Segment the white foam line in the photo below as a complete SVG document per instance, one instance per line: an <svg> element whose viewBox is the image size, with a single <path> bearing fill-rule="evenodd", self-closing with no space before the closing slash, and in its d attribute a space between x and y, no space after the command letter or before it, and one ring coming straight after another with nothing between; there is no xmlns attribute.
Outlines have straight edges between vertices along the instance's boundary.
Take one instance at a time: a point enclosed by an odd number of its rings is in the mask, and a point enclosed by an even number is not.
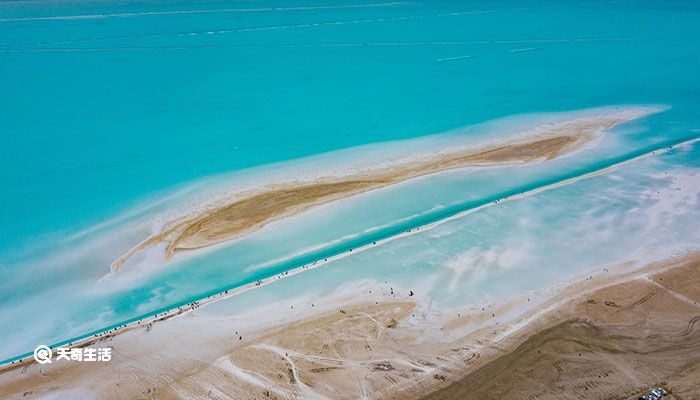
<svg viewBox="0 0 700 400"><path fill-rule="evenodd" d="M541 48L521 48L523 49L518 49L510 50L510 53L514 53L531 52L541 50Z"/></svg>
<svg viewBox="0 0 700 400"><path fill-rule="evenodd" d="M290 47L317 47L344 46L348 47L359 46L404 46L427 45L475 45L512 44L549 43L584 42L598 42L621 41L648 40L655 40L655 37L605 37L603 38L559 38L537 39L519 39L497 40L490 40L486 39L482 40L456 41L426 41L404 42L345 43L331 44L306 44L284 45Z"/></svg>
<svg viewBox="0 0 700 400"><path fill-rule="evenodd" d="M148 16L191 14L231 13L269 12L307 10L334 9L342 9L363 8L392 6L406 3L400 0L396 2L377 3L342 5L314 6L282 7L246 8L212 9L196 10L184 10L162 11L115 13L76 15L50 16L38 17L3 18L0 22L40 21L53 20L80 20L135 17Z"/></svg>
<svg viewBox="0 0 700 400"><path fill-rule="evenodd" d="M378 22L388 22L435 18L483 14L514 11L521 11L528 10L528 8L513 8L511 9L481 10L444 13L421 15L404 16L353 20L317 22L285 25L269 26L246 28L241 28L234 31L242 32L279 29L300 28L323 26L329 26L353 24L360 24Z"/></svg>
<svg viewBox="0 0 700 400"><path fill-rule="evenodd" d="M76 40L67 40L47 42L39 42L10 45L11 46L17 46L37 44L55 44L80 43L96 41L136 39L143 39L176 36L191 36L204 35L225 34L241 32L250 32L289 29L308 28L326 26L337 26L355 24L361 24L381 22L403 21L436 18L483 14L500 12L529 10L526 8L515 8L511 9L485 10L429 14L365 19L349 20L312 22L293 24L261 26L256 27L223 29L207 31L195 31L162 33L138 35L106 37L102 38L92 38Z"/></svg>
<svg viewBox="0 0 700 400"><path fill-rule="evenodd" d="M127 51L185 50L206 49L233 49L256 48L332 48L355 47L391 47L414 46L440 46L473 45L533 44L546 43L576 43L656 40L656 37L624 37L602 38L570 38L527 40L488 40L466 41L430 41L408 42L380 42L312 43L268 44L269 45L253 44L219 45L192 45L170 46L141 46L119 47L87 47L83 48L75 47L53 48L15 48L13 47L43 44L47 45L56 44L68 44L86 42L97 40L109 40L159 37L161 34L141 37L136 36L79 40L71 41L45 42L18 44L12 44L0 49L1 52L82 52ZM191 35L224 33L224 31L165 34L162 35ZM450 57L446 59L439 59L436 61L450 61ZM473 58L472 56L454 57L455 58Z"/></svg>
<svg viewBox="0 0 700 400"><path fill-rule="evenodd" d="M398 21L460 16L485 14L505 12L527 11L548 9L565 8L568 6L562 5L556 6L537 7L529 8L525 7L483 10L461 11L442 13L418 15L355 20L316 22L298 24L229 29L210 31L198 31L126 36L116 37L96 38L76 40L68 40L49 42L39 42L9 45L10 47L27 45L46 44L75 43L95 41L166 37L167 36L195 36L201 34L225 34L230 33L279 29L300 28L353 24ZM601 4L607 4L611 2L581 4L580 6L587 6Z"/></svg>
<svg viewBox="0 0 700 400"><path fill-rule="evenodd" d="M454 61L459 60L470 59L474 57L470 55L465 55L467 56L459 56L455 57L441 58L435 60L438 62Z"/></svg>
<svg viewBox="0 0 700 400"><path fill-rule="evenodd" d="M393 6L408 3L405 1L391 1L393 2L358 4L349 4L318 6L276 7L246 8L217 8L201 10L188 10L154 11L115 13L72 15L55 15L39 17L0 18L0 22L42 21L63 20L75 20L117 18L140 17L156 15L202 14L223 13L235 13L284 11L339 9L358 8L381 7ZM506 9L505 11L518 11L534 9L544 9L567 8L566 4L546 7ZM603 4L610 4L619 3L619 1L609 1L607 2L598 2L579 4L579 6L587 6ZM484 10L485 13L491 10Z"/></svg>

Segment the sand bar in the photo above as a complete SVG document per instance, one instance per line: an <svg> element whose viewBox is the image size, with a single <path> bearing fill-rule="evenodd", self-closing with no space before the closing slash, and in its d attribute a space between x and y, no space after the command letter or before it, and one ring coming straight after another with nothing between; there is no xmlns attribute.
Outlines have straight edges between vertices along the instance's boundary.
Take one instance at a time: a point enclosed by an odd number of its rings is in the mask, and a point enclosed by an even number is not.
<svg viewBox="0 0 700 400"><path fill-rule="evenodd" d="M503 143L496 143L463 149L447 149L428 157L417 157L413 161L380 166L353 175L317 179L312 182L302 183L276 184L242 198L236 198L217 206L171 222L160 232L148 238L113 262L110 270L116 271L133 256L141 251L165 244L165 259L169 260L178 252L196 250L235 239L259 229L270 222L305 211L313 207L430 174L467 167L487 167L547 161L572 153L590 144L601 136L604 131L617 125L649 114L657 110L647 108L614 110L602 115L585 118L581 117L537 127L534 134Z"/></svg>

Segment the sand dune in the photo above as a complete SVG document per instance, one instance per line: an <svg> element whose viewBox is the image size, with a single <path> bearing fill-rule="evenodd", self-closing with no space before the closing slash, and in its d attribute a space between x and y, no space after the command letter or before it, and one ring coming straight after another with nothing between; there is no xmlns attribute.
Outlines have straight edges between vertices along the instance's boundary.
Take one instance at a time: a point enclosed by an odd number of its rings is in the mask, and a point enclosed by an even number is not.
<svg viewBox="0 0 700 400"><path fill-rule="evenodd" d="M584 398L589 399L635 399L648 392L650 387L664 386L673 391L669 399L689 399L700 398L700 285L700 261L697 257L678 261L674 268L607 287L578 299L559 311L560 315L509 351L423 398L427 400L476 399L519 399L526 398L549 399ZM679 296L679 289L686 294Z"/></svg>
<svg viewBox="0 0 700 400"><path fill-rule="evenodd" d="M217 207L169 223L163 231L150 237L113 262L110 269L115 272L134 255L144 250L161 244L165 244L165 258L170 259L175 253L203 248L237 238L261 228L267 223L305 211L315 206L423 176L449 170L467 167L519 164L551 160L576 151L599 137L603 131L616 125L651 113L649 109L631 110L627 109L587 118L579 118L538 127L535 135L515 140L508 143L493 144L476 148L446 150L427 158L418 157L414 161L376 167L364 172L338 178L324 178L306 183L278 184L242 198L236 198Z"/></svg>

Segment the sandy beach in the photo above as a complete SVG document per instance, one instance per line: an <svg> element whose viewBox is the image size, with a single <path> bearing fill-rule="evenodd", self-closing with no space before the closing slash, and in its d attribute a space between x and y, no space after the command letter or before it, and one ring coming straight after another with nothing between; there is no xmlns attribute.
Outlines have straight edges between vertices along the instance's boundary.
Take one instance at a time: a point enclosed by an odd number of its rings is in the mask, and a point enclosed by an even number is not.
<svg viewBox="0 0 700 400"><path fill-rule="evenodd" d="M644 108L636 109L609 110L601 115L575 118L532 128L534 133L503 143L493 143L465 148L447 149L427 157L418 157L414 160L373 167L369 166L367 171L337 178L329 177L303 183L293 182L260 188L256 193L224 201L219 205L167 223L161 232L151 236L114 261L110 267L114 273L132 257L142 251L163 245L165 260L171 259L178 252L200 249L235 239L258 229L270 222L305 211L316 206L419 177L455 169L470 167L492 167L501 165L522 164L551 160L576 152L598 140L605 131L619 124L642 117L658 110Z"/></svg>
<svg viewBox="0 0 700 400"><path fill-rule="evenodd" d="M606 267L542 294L529 306L531 298L512 298L479 311L472 308L441 310L428 307L406 289L379 285L355 288L308 305L293 307L286 312L259 312L244 319L203 312L207 306L131 329L115 332L89 344L94 347L113 347L113 361L100 365L61 361L41 366L28 360L22 365L7 366L0 371L0 398L48 395L66 398L359 398L493 399L528 398L632 398L655 384L670 388L675 399L691 399L700 394L700 337L696 323L700 314L700 253L693 254L633 269L629 263Z"/></svg>

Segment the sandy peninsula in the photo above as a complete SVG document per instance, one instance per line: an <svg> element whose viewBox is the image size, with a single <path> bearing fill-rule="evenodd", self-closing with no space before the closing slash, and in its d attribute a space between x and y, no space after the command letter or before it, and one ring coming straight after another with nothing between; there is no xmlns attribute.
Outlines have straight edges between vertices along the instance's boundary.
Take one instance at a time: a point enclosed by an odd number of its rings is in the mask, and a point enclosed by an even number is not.
<svg viewBox="0 0 700 400"><path fill-rule="evenodd" d="M599 139L605 130L625 122L645 116L658 110L650 108L612 109L595 116L580 117L536 127L532 129L533 134L519 136L511 141L443 150L427 157L417 157L409 162L401 162L373 167L355 175L321 178L305 183L293 182L261 188L255 193L229 200L224 200L221 204L170 222L158 233L151 236L114 261L111 266L111 271L116 271L138 252L163 245L166 261L179 252L195 250L232 240L259 229L270 222L305 211L316 206L423 176L465 167L490 167L502 165L521 164L552 160L577 151Z"/></svg>
<svg viewBox="0 0 700 400"><path fill-rule="evenodd" d="M694 399L700 394L700 252L634 269L625 264L602 268L551 292L546 300L528 308L526 299L515 298L482 310L468 309L432 310L404 289L374 286L369 296L366 287L337 295L302 309L257 314L248 321L202 312L207 307L105 337L91 346L112 346L113 360L105 365L61 361L45 365L30 362L0 369L0 397L13 399L42 397L123 399L128 398L170 398L371 399L569 399L634 399L652 386L663 385L673 392L669 399Z"/></svg>

